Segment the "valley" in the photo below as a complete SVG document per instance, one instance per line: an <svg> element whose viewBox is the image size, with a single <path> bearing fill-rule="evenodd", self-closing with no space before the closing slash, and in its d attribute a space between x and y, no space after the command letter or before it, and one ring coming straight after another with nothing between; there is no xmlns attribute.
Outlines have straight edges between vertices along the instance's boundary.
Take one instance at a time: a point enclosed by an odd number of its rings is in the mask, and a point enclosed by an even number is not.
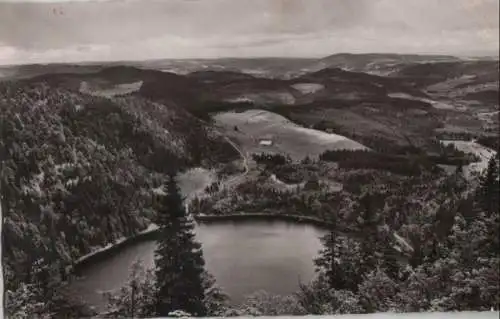
<svg viewBox="0 0 500 319"><path fill-rule="evenodd" d="M127 283L130 265L140 256L152 268L159 215L167 211L161 200L170 194L165 186L173 175L189 217L196 221L195 232L204 249L208 270L231 298L226 313L252 314L248 295L260 290L284 296L277 304L287 301L297 306L296 293L323 293L314 272L327 264L312 261L322 250L332 246L349 267L332 262L340 273L338 303L349 304L341 296L350 295L358 307L367 307L364 299L376 299L367 287L387 283L401 290L393 306L399 310L431 309L431 302L445 298L464 299L443 288L433 288L424 267L440 272L441 262L453 264L457 273L487 268L478 281L494 277L494 255L486 266L469 261L478 258L463 255L463 265L448 260L472 241L480 253L494 243L488 236L498 221L490 211L494 198L494 166L499 155L494 142L498 140L498 60L466 60L450 56L379 54L338 54L318 59L277 58L193 60L161 60L137 62L9 66L0 68L0 112L2 159L1 189L4 278L9 297L7 305L14 314L39 301L45 291L50 293L52 312L71 316L89 316L106 311L108 305L100 290L118 290ZM454 308L479 309L494 300L495 286L490 283L477 307L464 302ZM415 280L422 277L430 291L427 305L418 305L408 296L422 296ZM299 307L289 311L307 315L313 312ZM364 270L359 279L350 269ZM480 234L469 234L467 229L481 229ZM83 300L74 297L74 290L82 292ZM446 277L453 288L462 285ZM113 272L113 278L103 284L103 279ZM384 275L372 269L384 269Z"/></svg>

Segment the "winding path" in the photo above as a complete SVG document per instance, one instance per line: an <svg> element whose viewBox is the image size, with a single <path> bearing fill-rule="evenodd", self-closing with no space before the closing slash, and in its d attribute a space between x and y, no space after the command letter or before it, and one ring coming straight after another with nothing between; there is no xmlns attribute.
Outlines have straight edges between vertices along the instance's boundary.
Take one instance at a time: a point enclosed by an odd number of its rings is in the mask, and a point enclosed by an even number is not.
<svg viewBox="0 0 500 319"><path fill-rule="evenodd" d="M230 187L238 183L239 179L241 179L245 177L249 172L248 159L248 154L243 152L236 143L233 142L229 137L225 136L225 140L239 153L243 160L243 165L245 170L243 173L230 178L225 181L221 182L227 187Z"/></svg>

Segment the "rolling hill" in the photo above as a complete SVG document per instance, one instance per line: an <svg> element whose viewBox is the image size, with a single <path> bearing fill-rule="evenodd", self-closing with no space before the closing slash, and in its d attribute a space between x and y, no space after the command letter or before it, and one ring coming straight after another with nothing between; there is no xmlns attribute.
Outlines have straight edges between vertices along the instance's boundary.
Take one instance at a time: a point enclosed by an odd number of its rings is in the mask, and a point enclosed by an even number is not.
<svg viewBox="0 0 500 319"><path fill-rule="evenodd" d="M400 212L407 197L417 191L421 192L415 211L438 211L437 207L426 207L429 198L439 197L441 204L446 205L447 192L432 193L457 175L446 176L443 170L420 170L421 162L433 168L444 161L459 168L473 157L451 147L445 149L440 140L466 151L476 151L482 158L478 170L494 152L464 140L476 139L483 145L495 147L498 136L498 61L467 61L452 57L378 54L366 55L337 54L323 59L263 59L169 60L134 62L13 66L0 69L3 79L0 83L0 129L2 156L2 198L5 288L14 290L34 280L33 264L41 260L50 266L49 278L63 279L76 260L98 248L116 243L118 239L132 236L148 227L159 208L154 196L171 171L186 171L187 189L202 188L210 183L208 193L216 199L213 213L285 210L292 203L293 212L324 218L356 201L364 185L386 192L390 187L393 200L390 220L402 224L401 219L414 217ZM269 176L252 160L251 153L280 153L284 162ZM316 174L332 186L318 193L314 188L320 181L307 180ZM331 160L311 163L309 157L327 153ZM398 162L406 175L382 169ZM304 184L313 189L285 194L286 190ZM222 175L233 187L218 189ZM344 213L340 214L346 223L357 217ZM198 199L196 208L207 209L206 202ZM262 188L261 180L266 180L268 188ZM272 189L277 183L281 190Z"/></svg>

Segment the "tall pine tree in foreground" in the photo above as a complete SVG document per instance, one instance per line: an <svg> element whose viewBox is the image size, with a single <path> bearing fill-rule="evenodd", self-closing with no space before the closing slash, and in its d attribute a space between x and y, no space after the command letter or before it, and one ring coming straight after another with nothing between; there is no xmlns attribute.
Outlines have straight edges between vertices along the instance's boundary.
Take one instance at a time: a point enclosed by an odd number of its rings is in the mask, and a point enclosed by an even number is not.
<svg viewBox="0 0 500 319"><path fill-rule="evenodd" d="M195 241L193 220L189 218L185 210L180 192L174 176L172 173L167 183L167 193L162 199L162 209L158 212L156 223L160 228L157 248L155 252L155 258L157 289L157 297L156 308L157 316L167 316L171 312L179 310L186 312L194 316L205 316L207 311L204 302L204 260L200 244Z"/></svg>
<svg viewBox="0 0 500 319"><path fill-rule="evenodd" d="M481 178L480 182L480 186L478 190L479 199L483 208L487 214L498 214L499 210L500 192L499 173L498 164L496 156L492 156L489 161L487 169L485 174Z"/></svg>

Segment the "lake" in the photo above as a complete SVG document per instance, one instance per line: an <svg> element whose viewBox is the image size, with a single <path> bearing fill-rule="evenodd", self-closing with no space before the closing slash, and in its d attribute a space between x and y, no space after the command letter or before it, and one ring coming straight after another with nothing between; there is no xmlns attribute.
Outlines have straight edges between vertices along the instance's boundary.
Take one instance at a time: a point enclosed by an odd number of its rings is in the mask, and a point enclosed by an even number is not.
<svg viewBox="0 0 500 319"><path fill-rule="evenodd" d="M250 293L261 290L283 295L290 294L298 290L299 282L309 282L314 276L314 266L313 261L321 248L320 238L326 231L307 224L276 220L242 220L240 221L221 221L198 224L196 230L197 239L202 243L207 270L216 277L217 282L231 298L232 304L238 304ZM155 241L142 241L123 247L118 251L95 262L86 265L79 271L80 279L72 284L72 288L76 289L82 298L99 311L104 310L105 303L99 292L120 288L127 280L130 267L136 259L141 259L146 266L153 267Z"/></svg>

